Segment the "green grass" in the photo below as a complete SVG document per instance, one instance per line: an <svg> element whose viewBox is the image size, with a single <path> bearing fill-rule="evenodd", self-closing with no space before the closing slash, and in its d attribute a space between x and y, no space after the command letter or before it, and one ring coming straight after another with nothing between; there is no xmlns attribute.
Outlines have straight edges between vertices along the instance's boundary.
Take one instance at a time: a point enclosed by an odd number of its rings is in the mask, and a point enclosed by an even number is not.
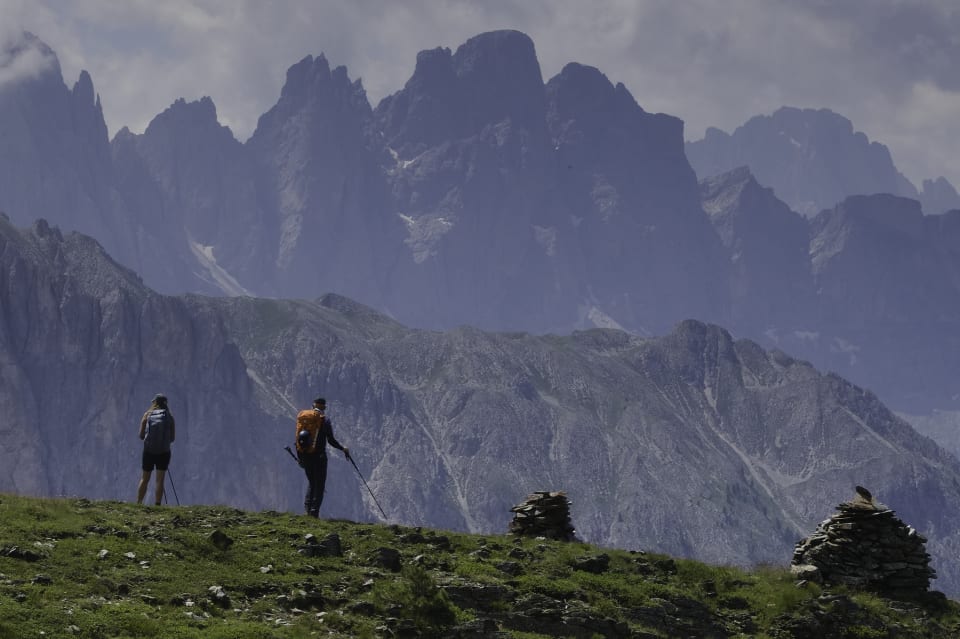
<svg viewBox="0 0 960 639"><path fill-rule="evenodd" d="M764 567L749 571L646 553L597 548L587 544L313 519L286 513L248 512L222 507L144 507L128 503L0 495L0 639L28 637L299 638L323 636L375 637L391 635L442 637L472 631L528 639L556 636L697 636L788 637L787 628L810 623L824 614L847 621L842 637L885 637L960 636L960 606L947 600L936 606L888 601L869 593L807 585L799 588L785 569ZM334 533L340 538L342 556L307 556L300 552L311 534L319 541ZM210 538L218 530L233 541L220 549ZM381 559L396 551L398 564Z"/></svg>

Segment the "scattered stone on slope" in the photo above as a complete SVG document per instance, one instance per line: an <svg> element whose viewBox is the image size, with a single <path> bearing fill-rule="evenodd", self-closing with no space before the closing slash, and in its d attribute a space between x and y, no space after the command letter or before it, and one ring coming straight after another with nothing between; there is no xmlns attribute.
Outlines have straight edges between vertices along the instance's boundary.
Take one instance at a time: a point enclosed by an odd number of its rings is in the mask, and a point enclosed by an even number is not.
<svg viewBox="0 0 960 639"><path fill-rule="evenodd" d="M230 607L231 603L230 599L224 588L219 585L215 585L208 588L208 595L211 602L220 607L225 609Z"/></svg>
<svg viewBox="0 0 960 639"><path fill-rule="evenodd" d="M392 572L400 572L402 568L401 557L399 552L395 549L387 547L379 547L370 560L371 564L384 568Z"/></svg>
<svg viewBox="0 0 960 639"><path fill-rule="evenodd" d="M579 558L573 562L572 567L576 570L587 572L594 574L601 574L607 571L609 567L610 557L605 553L597 555Z"/></svg>
<svg viewBox="0 0 960 639"><path fill-rule="evenodd" d="M220 550L224 551L230 548L235 541L227 535L221 530L217 529L210 534L208 538L211 543Z"/></svg>
<svg viewBox="0 0 960 639"><path fill-rule="evenodd" d="M538 491L528 496L525 501L510 509L515 515L509 526L509 532L522 536L535 537L545 537L551 539L566 541L577 541L575 530L570 520L569 511L570 503L564 492L554 492Z"/></svg>
<svg viewBox="0 0 960 639"><path fill-rule="evenodd" d="M340 537L335 533L331 533L322 540L318 541L314 535L308 533L305 537L305 545L298 547L298 553L308 557L341 557L343 553Z"/></svg>
<svg viewBox="0 0 960 639"><path fill-rule="evenodd" d="M791 564L791 571L800 577L828 584L843 584L862 587L893 598L913 598L925 594L936 575L930 564L930 556L925 549L926 538L897 518L892 510L878 503L862 488L853 500L836 506L839 513L821 523L813 534L797 543Z"/></svg>
<svg viewBox="0 0 960 639"><path fill-rule="evenodd" d="M15 546L6 547L0 548L0 556L23 560L29 562L36 562L43 558L43 555L37 553L31 550L22 548Z"/></svg>

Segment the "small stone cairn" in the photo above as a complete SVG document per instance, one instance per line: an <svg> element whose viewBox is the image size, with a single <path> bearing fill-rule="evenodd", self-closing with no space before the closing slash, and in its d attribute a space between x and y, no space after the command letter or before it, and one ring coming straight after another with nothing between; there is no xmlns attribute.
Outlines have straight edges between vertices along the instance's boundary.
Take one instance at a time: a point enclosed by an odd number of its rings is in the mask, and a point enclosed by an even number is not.
<svg viewBox="0 0 960 639"><path fill-rule="evenodd" d="M511 512L515 513L514 517L509 526L509 532L520 536L541 537L565 541L576 541L575 530L570 521L569 508L570 503L564 492L545 492L541 491L530 494L525 501L511 508Z"/></svg>
<svg viewBox="0 0 960 639"><path fill-rule="evenodd" d="M791 565L792 572L801 578L828 584L843 584L861 587L894 598L909 598L922 595L928 591L931 579L937 578L934 569L929 566L930 556L925 549L926 538L896 517L894 511L876 502L866 489L858 487L855 499L836 506L839 513L821 523L813 534L797 543Z"/></svg>

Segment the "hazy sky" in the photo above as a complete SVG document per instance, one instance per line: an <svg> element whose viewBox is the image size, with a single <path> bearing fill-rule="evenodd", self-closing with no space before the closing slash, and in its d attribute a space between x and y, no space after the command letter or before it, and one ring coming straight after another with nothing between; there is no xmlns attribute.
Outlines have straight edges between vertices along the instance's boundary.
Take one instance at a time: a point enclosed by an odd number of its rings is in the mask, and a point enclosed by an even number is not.
<svg viewBox="0 0 960 639"><path fill-rule="evenodd" d="M674 114L686 122L686 139L699 139L708 125L731 131L754 115L771 113L780 106L827 107L851 119L856 129L890 148L896 164L919 188L921 179L944 175L960 189L960 2L953 0L181 0L0 0L0 41L26 28L56 51L68 86L72 86L82 68L89 71L102 101L111 135L124 125L139 133L153 117L181 96L192 101L208 94L215 102L220 119L243 141L251 134L258 117L277 101L287 68L308 54L324 54L333 66L346 65L351 79L361 78L372 104L402 87L412 73L417 51L442 46L454 49L471 36L493 29L516 28L534 40L545 82L571 60L598 67L612 82L623 82L645 110Z"/></svg>

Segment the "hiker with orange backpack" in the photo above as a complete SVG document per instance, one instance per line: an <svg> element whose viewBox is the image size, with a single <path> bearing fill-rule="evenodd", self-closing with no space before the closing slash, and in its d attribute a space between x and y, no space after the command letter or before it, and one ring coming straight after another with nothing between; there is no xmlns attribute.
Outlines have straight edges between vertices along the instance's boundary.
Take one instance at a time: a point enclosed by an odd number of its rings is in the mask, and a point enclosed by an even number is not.
<svg viewBox="0 0 960 639"><path fill-rule="evenodd" d="M350 458L349 449L338 442L334 436L330 420L325 416L326 400L322 397L314 400L312 409L303 410L298 413L296 421L296 455L298 462L305 472L308 483L304 504L306 514L313 517L318 517L324 494L327 469L326 443L344 452L345 457Z"/></svg>

